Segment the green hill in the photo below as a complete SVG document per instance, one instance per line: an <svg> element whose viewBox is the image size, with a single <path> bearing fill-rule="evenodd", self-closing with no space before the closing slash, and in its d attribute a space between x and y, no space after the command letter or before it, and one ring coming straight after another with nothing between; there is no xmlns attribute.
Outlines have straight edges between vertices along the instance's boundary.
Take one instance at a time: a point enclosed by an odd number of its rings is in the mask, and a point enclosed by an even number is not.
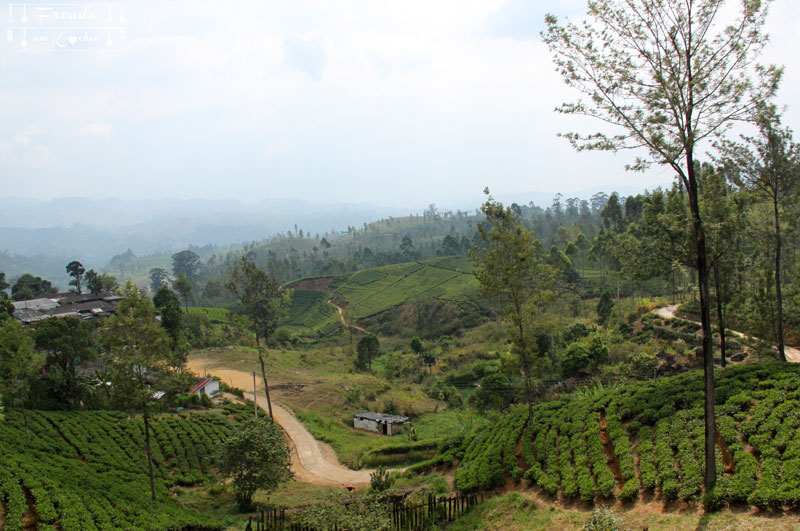
<svg viewBox="0 0 800 531"><path fill-rule="evenodd" d="M219 529L221 524L184 508L172 496L169 490L172 486L197 484L208 478L210 457L217 441L231 432L234 424L221 410L204 413L159 415L152 420L153 452L158 502L151 502L142 420L130 418L122 413L105 411L77 412L28 411L31 437L27 440L21 412L7 409L0 424L0 501L3 508L5 530L38 529L86 530L103 529Z"/></svg>
<svg viewBox="0 0 800 531"><path fill-rule="evenodd" d="M340 323L337 310L327 301L331 300L345 310L348 320L359 320L371 317L406 304L434 300L444 301L454 304L463 314L479 314L487 310L489 304L478 295L479 284L472 273L472 263L468 257L442 257L436 259L383 266L331 278L306 279L287 285L294 290L293 301L283 324L312 332L329 333L339 327Z"/></svg>
<svg viewBox="0 0 800 531"><path fill-rule="evenodd" d="M518 407L478 432L459 449L437 458L440 463L462 458L455 475L455 486L465 491L492 489L523 478L549 495L592 502L614 499L633 502L642 493L652 493L664 502L701 500L704 464L703 376L701 370L655 381L640 382L535 405L532 421L527 422L527 407ZM718 371L716 389L718 481L714 491L703 499L707 507L750 505L765 509L800 508L800 366L774 362L731 367Z"/></svg>

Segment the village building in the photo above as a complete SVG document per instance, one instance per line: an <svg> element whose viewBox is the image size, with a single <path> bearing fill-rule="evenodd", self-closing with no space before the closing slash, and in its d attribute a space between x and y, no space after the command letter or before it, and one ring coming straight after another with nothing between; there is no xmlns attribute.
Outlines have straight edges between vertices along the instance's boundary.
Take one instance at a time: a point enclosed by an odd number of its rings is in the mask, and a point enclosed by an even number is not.
<svg viewBox="0 0 800 531"><path fill-rule="evenodd" d="M25 324L32 325L46 318L74 316L85 319L112 315L116 310L119 303L123 298L112 292L108 291L97 294L87 294L65 293L56 294L49 298L42 298L13 302L14 310L13 316Z"/></svg>
<svg viewBox="0 0 800 531"><path fill-rule="evenodd" d="M220 383L218 379L214 378L200 378L190 390L189 394L196 394L200 396L205 395L212 397L216 396L220 390Z"/></svg>
<svg viewBox="0 0 800 531"><path fill-rule="evenodd" d="M406 423L410 420L408 416L392 415L370 412L363 412L354 415L354 427L360 429L386 435L393 435L402 432Z"/></svg>

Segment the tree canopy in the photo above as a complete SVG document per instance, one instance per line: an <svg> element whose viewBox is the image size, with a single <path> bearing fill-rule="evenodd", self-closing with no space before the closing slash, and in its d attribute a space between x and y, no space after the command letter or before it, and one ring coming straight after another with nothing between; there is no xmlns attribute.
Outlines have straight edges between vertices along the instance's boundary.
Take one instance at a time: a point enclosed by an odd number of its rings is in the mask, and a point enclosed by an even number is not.
<svg viewBox="0 0 800 531"><path fill-rule="evenodd" d="M219 444L215 459L221 475L232 480L238 504L243 511L251 508L253 495L258 490L272 491L282 483L291 479L289 451L279 426L262 418L249 420L238 428L229 438L222 440Z"/></svg>

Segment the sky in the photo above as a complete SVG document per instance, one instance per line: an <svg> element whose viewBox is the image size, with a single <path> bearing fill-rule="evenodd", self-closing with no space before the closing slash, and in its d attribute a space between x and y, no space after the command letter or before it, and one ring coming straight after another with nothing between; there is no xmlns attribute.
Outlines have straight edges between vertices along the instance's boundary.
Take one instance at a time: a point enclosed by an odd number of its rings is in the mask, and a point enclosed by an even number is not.
<svg viewBox="0 0 800 531"><path fill-rule="evenodd" d="M66 196L137 198L158 197L259 200L291 197L317 202L367 203L390 206L479 203L487 185L498 197L535 191L571 193L592 188L651 188L672 183L672 173L662 167L643 174L623 171L629 156L592 152L575 153L557 132L597 130L598 124L554 113L556 105L574 99L556 72L540 34L546 12L577 20L585 10L584 0L419 0L267 1L141 0L106 3L75 3L69 8L46 2L0 4L0 21L7 26L0 44L0 197L30 197L44 200ZM771 39L761 61L786 65L786 73L778 101L787 107L784 124L800 128L800 60L794 51L800 11L798 0L774 0L767 26Z"/></svg>

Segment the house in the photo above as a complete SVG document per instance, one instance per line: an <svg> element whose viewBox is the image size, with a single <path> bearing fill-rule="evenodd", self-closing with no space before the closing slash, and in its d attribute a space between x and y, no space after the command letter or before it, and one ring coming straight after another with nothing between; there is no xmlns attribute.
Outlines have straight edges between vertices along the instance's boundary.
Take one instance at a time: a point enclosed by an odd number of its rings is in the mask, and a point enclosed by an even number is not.
<svg viewBox="0 0 800 531"><path fill-rule="evenodd" d="M354 415L354 427L360 429L374 432L386 435L393 435L402 432L406 423L410 420L408 416L390 415L379 413L365 412L363 413L358 413Z"/></svg>
<svg viewBox="0 0 800 531"><path fill-rule="evenodd" d="M119 303L124 298L112 292L103 292L98 294L86 294L62 293L54 295L50 298L42 298L24 301L18 301L13 303L15 310L13 316L26 324L33 324L46 318L73 316L86 319L111 315L115 312Z"/></svg>
<svg viewBox="0 0 800 531"><path fill-rule="evenodd" d="M188 394L197 394L201 396L205 394L210 397L216 396L220 390L220 384L218 379L214 378L200 378L190 390Z"/></svg>

